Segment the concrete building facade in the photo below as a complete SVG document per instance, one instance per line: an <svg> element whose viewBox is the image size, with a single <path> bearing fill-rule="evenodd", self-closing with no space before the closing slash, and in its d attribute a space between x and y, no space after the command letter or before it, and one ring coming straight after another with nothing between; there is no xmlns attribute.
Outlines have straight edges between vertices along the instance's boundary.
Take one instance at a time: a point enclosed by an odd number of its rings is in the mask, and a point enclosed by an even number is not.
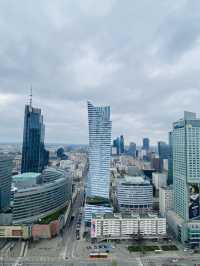
<svg viewBox="0 0 200 266"><path fill-rule="evenodd" d="M147 211L152 209L153 199L153 190L152 186L148 180L144 179L145 178L141 176L133 177L129 176L125 176L125 178L119 179L117 187L117 196L118 204L120 211L134 210L137 211L142 212Z"/></svg>
<svg viewBox="0 0 200 266"><path fill-rule="evenodd" d="M159 191L159 209L161 217L166 217L166 215L168 211L173 209L173 190L172 186L167 186L169 187L161 187Z"/></svg>
<svg viewBox="0 0 200 266"><path fill-rule="evenodd" d="M141 237L145 238L149 238L166 237L166 218L160 218L156 215L150 214L143 216L131 214L125 214L119 213L117 214L97 214L93 216L91 223L91 237L98 239L104 238L105 239L125 239Z"/></svg>

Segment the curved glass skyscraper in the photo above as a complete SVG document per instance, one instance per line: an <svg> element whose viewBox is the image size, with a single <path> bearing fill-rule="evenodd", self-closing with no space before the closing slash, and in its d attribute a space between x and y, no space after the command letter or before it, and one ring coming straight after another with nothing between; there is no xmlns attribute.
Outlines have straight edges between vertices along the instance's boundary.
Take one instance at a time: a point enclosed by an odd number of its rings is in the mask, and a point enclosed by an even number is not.
<svg viewBox="0 0 200 266"><path fill-rule="evenodd" d="M110 167L111 139L111 135L112 123L110 119L110 106L102 107L97 107L93 106L89 101L88 103L88 112L89 134L89 166L88 183L87 194L89 197L98 196L109 199L110 181Z"/></svg>

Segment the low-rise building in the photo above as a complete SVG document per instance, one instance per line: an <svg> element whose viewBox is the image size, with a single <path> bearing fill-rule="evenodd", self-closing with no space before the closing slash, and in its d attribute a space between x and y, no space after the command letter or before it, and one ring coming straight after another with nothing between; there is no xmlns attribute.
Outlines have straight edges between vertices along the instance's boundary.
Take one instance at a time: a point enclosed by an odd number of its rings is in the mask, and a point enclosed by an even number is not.
<svg viewBox="0 0 200 266"><path fill-rule="evenodd" d="M12 199L12 214L13 224L17 225L26 224L31 224L35 222L39 221L43 218L64 208L68 206L71 199L72 190L71 185L72 187L71 179L64 174L66 172L50 168L52 169L44 170L44 175L35 173L25 173L22 175L14 176L13 180L15 187L13 188Z"/></svg>
<svg viewBox="0 0 200 266"><path fill-rule="evenodd" d="M31 228L32 227L23 225L20 225L16 226L0 226L0 238L4 238L9 239L7 238L18 239L29 239L31 236Z"/></svg>
<svg viewBox="0 0 200 266"><path fill-rule="evenodd" d="M113 207L111 205L110 201L107 199L99 197L87 197L86 201L85 210L85 218L84 216L85 223L90 223L92 218L93 214L98 213L113 213Z"/></svg>
<svg viewBox="0 0 200 266"><path fill-rule="evenodd" d="M91 237L98 239L125 239L141 237L144 238L151 238L166 237L166 218L161 218L154 214L139 215L133 214L128 213L128 214L119 213L117 214L94 214L91 221Z"/></svg>
<svg viewBox="0 0 200 266"><path fill-rule="evenodd" d="M133 177L129 176L125 176L125 177L119 180L117 187L117 196L118 204L120 211L135 210L133 211L143 212L148 211L152 209L153 199L153 190L152 186L149 181L143 178L145 177L141 176L135 176Z"/></svg>

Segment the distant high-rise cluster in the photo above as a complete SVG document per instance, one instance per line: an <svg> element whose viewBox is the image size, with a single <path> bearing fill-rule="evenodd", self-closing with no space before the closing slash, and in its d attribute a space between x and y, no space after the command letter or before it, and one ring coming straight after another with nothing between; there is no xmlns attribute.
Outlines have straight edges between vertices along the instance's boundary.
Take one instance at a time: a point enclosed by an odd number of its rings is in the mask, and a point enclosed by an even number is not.
<svg viewBox="0 0 200 266"><path fill-rule="evenodd" d="M124 138L122 134L121 136L116 138L116 139L113 140L113 146L116 150L116 154L119 155L124 154L125 150Z"/></svg>

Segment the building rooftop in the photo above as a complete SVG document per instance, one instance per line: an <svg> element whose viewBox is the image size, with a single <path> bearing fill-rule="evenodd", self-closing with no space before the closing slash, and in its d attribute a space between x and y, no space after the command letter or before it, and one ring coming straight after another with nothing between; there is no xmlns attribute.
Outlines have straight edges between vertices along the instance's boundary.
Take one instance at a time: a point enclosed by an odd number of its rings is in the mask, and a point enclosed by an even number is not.
<svg viewBox="0 0 200 266"><path fill-rule="evenodd" d="M125 175L125 177L124 178L119 180L119 183L126 185L131 185L146 184L150 184L150 182L142 176L131 176Z"/></svg>
<svg viewBox="0 0 200 266"><path fill-rule="evenodd" d="M160 218L157 214L153 213L142 214L136 213L130 213L126 212L124 213L97 213L92 215L92 218L97 219L143 219L153 219Z"/></svg>
<svg viewBox="0 0 200 266"><path fill-rule="evenodd" d="M101 205L105 206L110 207L111 205L109 200L105 198L97 196L93 196L95 197L87 197L86 199L86 203L90 205Z"/></svg>
<svg viewBox="0 0 200 266"><path fill-rule="evenodd" d="M41 175L40 173L28 172L26 173L16 175L15 174L12 178L14 182L17 181L15 182L23 181L21 182L26 181L27 181L31 179L35 179Z"/></svg>
<svg viewBox="0 0 200 266"><path fill-rule="evenodd" d="M160 187L160 189L168 191L172 191L173 190L173 186L171 185L167 186Z"/></svg>

